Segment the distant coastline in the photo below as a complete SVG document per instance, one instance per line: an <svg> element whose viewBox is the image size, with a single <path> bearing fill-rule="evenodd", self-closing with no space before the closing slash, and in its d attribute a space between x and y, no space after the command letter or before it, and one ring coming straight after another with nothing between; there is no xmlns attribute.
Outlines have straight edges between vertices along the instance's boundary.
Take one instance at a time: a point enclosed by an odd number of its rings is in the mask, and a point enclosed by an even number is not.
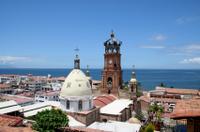
<svg viewBox="0 0 200 132"><path fill-rule="evenodd" d="M168 87L183 88L196 89L200 89L200 69L136 69L136 76L138 81L141 82L143 89L148 91L154 89L156 85L157 87L161 82L163 83ZM72 68L0 68L0 74L15 74L24 75L31 74L35 76L46 76L49 74L56 77L61 76L67 76ZM96 68L94 69L90 69L90 73L93 79L97 80L101 80L101 75L102 69ZM129 81L131 76L132 69L123 69L123 80L125 81ZM84 72L87 69L83 69Z"/></svg>

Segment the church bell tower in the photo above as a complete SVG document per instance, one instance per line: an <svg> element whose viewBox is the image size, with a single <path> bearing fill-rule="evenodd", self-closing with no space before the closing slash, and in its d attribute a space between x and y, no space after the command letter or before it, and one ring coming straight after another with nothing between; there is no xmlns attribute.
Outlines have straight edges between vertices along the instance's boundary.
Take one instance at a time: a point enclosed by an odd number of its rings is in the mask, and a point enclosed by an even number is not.
<svg viewBox="0 0 200 132"><path fill-rule="evenodd" d="M104 42L105 49L104 58L104 67L102 75L102 84L101 93L104 94L113 94L117 96L119 96L119 94L118 89L122 87L122 78L121 61L120 47L122 43L122 42L116 39L114 33L115 32L111 32L110 38L111 36L111 38Z"/></svg>

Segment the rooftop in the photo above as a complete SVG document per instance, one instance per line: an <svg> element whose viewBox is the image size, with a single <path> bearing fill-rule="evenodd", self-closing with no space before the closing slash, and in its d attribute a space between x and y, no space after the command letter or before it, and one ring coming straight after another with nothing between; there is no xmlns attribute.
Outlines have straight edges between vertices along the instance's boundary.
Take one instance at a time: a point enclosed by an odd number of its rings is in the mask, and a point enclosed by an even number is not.
<svg viewBox="0 0 200 132"><path fill-rule="evenodd" d="M165 92L169 94L178 94L182 95L185 94L194 95L198 95L199 94L199 90L193 89L184 89L174 88L160 87L156 87L156 90L160 90Z"/></svg>
<svg viewBox="0 0 200 132"><path fill-rule="evenodd" d="M16 126L21 122L23 121L22 118L14 116L4 115L0 115L0 127L7 126Z"/></svg>
<svg viewBox="0 0 200 132"><path fill-rule="evenodd" d="M88 128L97 129L106 131L115 132L139 132L139 130L141 126L140 124L136 124L123 122L113 121L109 121L107 122L95 122L92 124L88 126Z"/></svg>
<svg viewBox="0 0 200 132"><path fill-rule="evenodd" d="M33 101L34 99L33 98L25 97L26 96L12 95L5 94L0 97L1 98L7 100L13 100L17 102L19 104Z"/></svg>
<svg viewBox="0 0 200 132"><path fill-rule="evenodd" d="M140 100L150 103L152 101L164 102L169 103L175 103L181 99L169 98L165 98L153 97L149 97L145 95L142 96L137 99Z"/></svg>
<svg viewBox="0 0 200 132"><path fill-rule="evenodd" d="M21 112L23 112L25 117L27 117L35 115L39 112L43 110L49 109L53 109L51 108L54 107L59 108L60 107L60 103L55 101L45 101L47 102L38 103L32 104L34 105L25 106L21 108Z"/></svg>
<svg viewBox="0 0 200 132"><path fill-rule="evenodd" d="M10 85L6 84L0 84L0 89L5 89L10 88Z"/></svg>
<svg viewBox="0 0 200 132"><path fill-rule="evenodd" d="M2 109L6 107L9 107L17 105L17 102L13 100L8 101L0 102L0 109Z"/></svg>
<svg viewBox="0 0 200 132"><path fill-rule="evenodd" d="M49 96L54 96L59 95L60 91L46 91L44 92L37 92L36 95Z"/></svg>
<svg viewBox="0 0 200 132"><path fill-rule="evenodd" d="M128 99L118 99L109 104L105 106L100 109L100 113L108 114L117 115L122 114L120 113L123 109L127 108L131 103L132 105L132 101Z"/></svg>
<svg viewBox="0 0 200 132"><path fill-rule="evenodd" d="M102 96L98 96L95 98L93 100L94 105L97 106L102 107L112 102L117 99L114 95L100 95Z"/></svg>
<svg viewBox="0 0 200 132"><path fill-rule="evenodd" d="M200 99L192 99L188 100L182 100L178 101L175 108L170 117L173 118L181 118L196 117L200 117Z"/></svg>
<svg viewBox="0 0 200 132"><path fill-rule="evenodd" d="M80 126L84 126L86 125L74 119L72 116L68 115L69 122L69 126L72 127Z"/></svg>
<svg viewBox="0 0 200 132"><path fill-rule="evenodd" d="M48 81L63 81L64 82L66 78L67 77L62 76L60 77L58 77L48 78Z"/></svg>

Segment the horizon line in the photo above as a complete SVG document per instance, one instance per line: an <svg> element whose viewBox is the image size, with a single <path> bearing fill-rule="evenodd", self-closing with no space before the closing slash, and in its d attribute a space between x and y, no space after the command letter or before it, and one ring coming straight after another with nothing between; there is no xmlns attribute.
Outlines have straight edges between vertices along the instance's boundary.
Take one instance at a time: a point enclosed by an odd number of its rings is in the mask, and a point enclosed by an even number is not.
<svg viewBox="0 0 200 132"><path fill-rule="evenodd" d="M134 70L196 70L200 70L200 68L135 68ZM39 67L34 68L28 67L11 67L5 68L7 67L4 67L0 68L1 69L75 69L73 68L60 68L52 67L54 68L42 67L41 68ZM128 70L133 70L132 68L122 68L123 71L123 69ZM88 68L91 69L102 69L103 71L103 68ZM87 69L86 66L85 68L79 68L84 70Z"/></svg>

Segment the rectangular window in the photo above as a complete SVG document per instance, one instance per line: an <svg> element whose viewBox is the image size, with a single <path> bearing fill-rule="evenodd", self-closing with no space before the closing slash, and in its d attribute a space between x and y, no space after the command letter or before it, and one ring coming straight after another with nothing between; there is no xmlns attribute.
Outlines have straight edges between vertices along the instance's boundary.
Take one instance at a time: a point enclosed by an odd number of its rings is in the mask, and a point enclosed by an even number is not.
<svg viewBox="0 0 200 132"><path fill-rule="evenodd" d="M78 109L81 110L82 110L82 100L79 100L78 105Z"/></svg>
<svg viewBox="0 0 200 132"><path fill-rule="evenodd" d="M70 101L68 99L66 102L66 109L70 109Z"/></svg>

